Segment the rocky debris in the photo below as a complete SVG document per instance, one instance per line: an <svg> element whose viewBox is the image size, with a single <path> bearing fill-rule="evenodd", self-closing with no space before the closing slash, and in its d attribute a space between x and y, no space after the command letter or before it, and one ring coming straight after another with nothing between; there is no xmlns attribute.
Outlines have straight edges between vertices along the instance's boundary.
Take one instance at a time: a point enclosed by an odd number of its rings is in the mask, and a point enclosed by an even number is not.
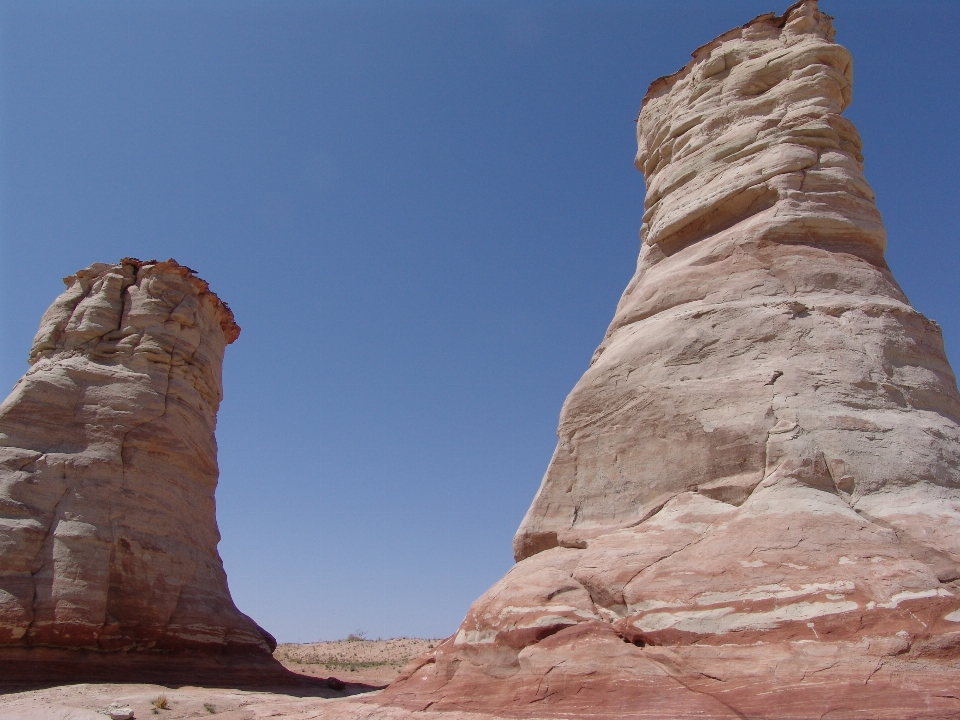
<svg viewBox="0 0 960 720"><path fill-rule="evenodd" d="M331 676L326 679L326 685L330 688L337 691L343 691L346 689L346 685L347 684L335 677Z"/></svg>
<svg viewBox="0 0 960 720"><path fill-rule="evenodd" d="M699 48L681 71L652 83L637 120L638 165L647 183L640 258L602 343L562 409L555 454L514 542L516 567L472 605L457 634L418 659L375 701L408 708L604 718L848 718L940 718L960 715L960 399L938 326L911 307L883 259L886 236L863 170L860 137L841 113L851 100L852 62L848 51L835 43L831 19L808 0L778 16L765 14Z"/></svg>
<svg viewBox="0 0 960 720"><path fill-rule="evenodd" d="M125 259L114 265L98 263L65 279L67 289L44 315L28 358L32 366L0 407L0 656L5 681L104 673L113 680L122 667L138 673L160 669L172 654L172 668L201 672L182 656L217 657L217 663L230 664L230 657L258 657L261 670L283 671L270 655L276 642L233 605L219 553L214 497L218 476L215 436L216 414L222 397L221 369L224 350L240 333L230 310L191 269L176 263Z"/></svg>

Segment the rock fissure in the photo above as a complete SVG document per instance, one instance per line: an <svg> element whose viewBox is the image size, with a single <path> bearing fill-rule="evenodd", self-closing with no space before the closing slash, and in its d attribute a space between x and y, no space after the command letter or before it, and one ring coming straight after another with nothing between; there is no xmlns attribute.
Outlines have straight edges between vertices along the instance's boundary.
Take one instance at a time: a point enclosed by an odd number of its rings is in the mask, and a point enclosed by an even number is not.
<svg viewBox="0 0 960 720"><path fill-rule="evenodd" d="M651 657L650 660L660 666L668 676L691 693L701 694L710 698L732 713L741 720L751 720L750 718L734 706L720 698L712 692L698 688L684 681L678 672L655 657ZM701 671L699 674L705 676Z"/></svg>
<svg viewBox="0 0 960 720"><path fill-rule="evenodd" d="M52 564L53 556L54 533L59 515L59 509L70 488L66 483L65 468L61 464L61 473L65 486L62 492L53 505L51 520L39 549L38 554L41 560L40 565L36 570L31 572L32 595L31 604L32 611L30 620L23 630L21 636L26 642L31 643L30 632L36 622L39 596L37 589L36 579L47 566L47 555L44 551L49 542L51 548L49 559Z"/></svg>

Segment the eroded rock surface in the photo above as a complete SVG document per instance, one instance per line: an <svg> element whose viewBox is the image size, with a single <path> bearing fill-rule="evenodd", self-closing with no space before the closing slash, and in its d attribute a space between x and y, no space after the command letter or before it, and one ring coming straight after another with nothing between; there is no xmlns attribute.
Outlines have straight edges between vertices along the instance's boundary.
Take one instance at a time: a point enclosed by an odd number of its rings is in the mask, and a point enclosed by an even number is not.
<svg viewBox="0 0 960 720"><path fill-rule="evenodd" d="M937 325L912 308L884 262L885 231L863 172L860 137L841 113L851 100L852 58L834 39L832 20L809 1L760 17L698 49L682 71L651 84L638 119L638 166L648 182L639 263L601 346L563 406L556 452L514 542L517 565L472 606L457 634L414 664L380 698L402 706L587 717L712 718L960 717L960 398Z"/></svg>
<svg viewBox="0 0 960 720"><path fill-rule="evenodd" d="M220 398L223 349L240 334L231 312L190 269L175 263L126 259L113 265L98 263L64 280L68 287L45 314L29 355L32 366L0 407L0 660L21 667L35 661L47 667L63 663L67 676L76 651L85 651L89 666L136 654L128 665L145 668L171 654L262 657L272 667L273 639L233 605L219 553L214 498L218 475L214 430Z"/></svg>

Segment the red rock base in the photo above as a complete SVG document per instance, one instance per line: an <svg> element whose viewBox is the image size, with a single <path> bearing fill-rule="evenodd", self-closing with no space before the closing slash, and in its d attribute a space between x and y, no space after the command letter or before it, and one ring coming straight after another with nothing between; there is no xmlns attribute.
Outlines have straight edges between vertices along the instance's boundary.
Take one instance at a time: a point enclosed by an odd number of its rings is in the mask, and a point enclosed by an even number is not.
<svg viewBox="0 0 960 720"><path fill-rule="evenodd" d="M567 628L521 651L514 667L505 667L480 651L469 661L460 650L453 658L453 639L447 641L448 651L421 658L423 665L411 664L399 681L370 701L414 710L478 712L513 717L571 717L594 720L619 718L680 719L873 720L937 719L960 718L960 633L933 646L908 648L898 637L863 640L859 643L797 642L710 646L636 646L627 642L607 623L591 622ZM488 653L505 653L509 650L491 645ZM488 673L493 666L501 669L501 677Z"/></svg>

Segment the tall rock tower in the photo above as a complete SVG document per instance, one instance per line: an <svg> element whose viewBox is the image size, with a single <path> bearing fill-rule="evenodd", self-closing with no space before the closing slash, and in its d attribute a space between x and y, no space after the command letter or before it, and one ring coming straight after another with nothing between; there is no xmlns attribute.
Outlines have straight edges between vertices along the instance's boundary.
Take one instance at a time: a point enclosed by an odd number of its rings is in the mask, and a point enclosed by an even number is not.
<svg viewBox="0 0 960 720"><path fill-rule="evenodd" d="M196 681L214 667L203 660L241 657L269 672L277 669L270 655L276 641L233 605L219 553L214 497L218 476L214 430L221 397L221 367L225 347L240 335L231 311L191 270L174 262L146 262L128 258L115 265L96 264L65 279L68 288L45 313L30 353L31 368L0 407L0 663L5 679L152 676L168 680L172 668Z"/></svg>
<svg viewBox="0 0 960 720"><path fill-rule="evenodd" d="M685 68L650 85L638 119L636 164L648 183L639 262L601 345L562 408L556 452L514 542L517 565L471 607L458 633L412 667L381 699L405 706L599 718L960 718L960 398L937 325L912 308L884 262L885 231L863 172L860 137L841 113L851 100L852 64L849 52L835 42L831 19L808 0L792 5L782 16L763 15L699 48Z"/></svg>

